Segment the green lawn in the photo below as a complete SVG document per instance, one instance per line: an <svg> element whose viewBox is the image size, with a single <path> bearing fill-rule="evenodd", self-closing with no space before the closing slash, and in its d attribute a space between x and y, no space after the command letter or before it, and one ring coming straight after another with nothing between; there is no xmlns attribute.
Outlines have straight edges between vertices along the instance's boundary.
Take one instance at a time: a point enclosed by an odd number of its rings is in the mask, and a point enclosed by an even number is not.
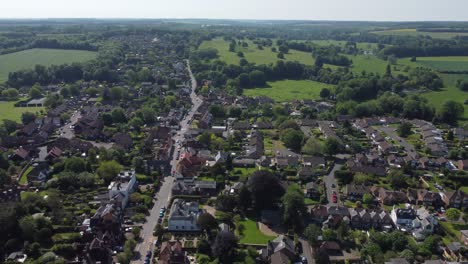
<svg viewBox="0 0 468 264"><path fill-rule="evenodd" d="M321 97L319 95L322 88L328 88L334 90L334 85L331 85L323 83L307 80L282 80L267 83L269 87L263 88L244 89L244 95L253 97L256 96L267 96L279 102L290 101L294 99L318 99Z"/></svg>
<svg viewBox="0 0 468 264"><path fill-rule="evenodd" d="M467 36L468 34L468 33L448 32L424 32L418 31L414 28L409 28L407 29L396 29L390 30L374 31L370 33L372 33L380 35L389 35L410 36L419 36L417 35L431 36L432 38L449 39L459 35L462 36Z"/></svg>
<svg viewBox="0 0 468 264"><path fill-rule="evenodd" d="M29 166L23 174L21 178L19 179L19 183L20 185L24 185L28 183L27 178L27 177L32 170L33 170L33 166Z"/></svg>
<svg viewBox="0 0 468 264"><path fill-rule="evenodd" d="M67 63L82 62L96 58L96 52L89 51L73 50L47 49L31 49L23 51L17 52L0 56L0 82L6 81L10 72L33 67L38 64L47 66L54 65L59 65Z"/></svg>
<svg viewBox="0 0 468 264"><path fill-rule="evenodd" d="M266 64L275 63L279 60L277 57L277 53L271 51L271 47L266 47L262 50L258 49L256 45L250 40L245 40L249 46L247 47L239 47L238 45L236 52L229 52L229 43L221 38L217 38L209 41L205 41L200 45L199 49L214 48L218 50L219 54L219 59L226 62L228 64L239 64L240 59L237 55L237 51L242 51L246 60L252 63L261 64ZM314 64L315 60L310 53L293 50L290 50L288 54L285 54L285 61L297 61L304 64L310 65ZM276 44L272 46L277 48Z"/></svg>
<svg viewBox="0 0 468 264"><path fill-rule="evenodd" d="M18 101L13 101L9 102L0 102L0 114L1 112L0 120L7 119L13 120L19 122L21 121L21 117L22 113L26 112L30 112L35 113L45 109L43 108L45 107L15 107L14 104Z"/></svg>
<svg viewBox="0 0 468 264"><path fill-rule="evenodd" d="M257 222L247 218L242 219L239 223L243 225L245 229L242 233L240 241L241 244L256 244L263 245L267 244L268 241L273 239L276 237L268 236L264 235L258 228L257 226Z"/></svg>

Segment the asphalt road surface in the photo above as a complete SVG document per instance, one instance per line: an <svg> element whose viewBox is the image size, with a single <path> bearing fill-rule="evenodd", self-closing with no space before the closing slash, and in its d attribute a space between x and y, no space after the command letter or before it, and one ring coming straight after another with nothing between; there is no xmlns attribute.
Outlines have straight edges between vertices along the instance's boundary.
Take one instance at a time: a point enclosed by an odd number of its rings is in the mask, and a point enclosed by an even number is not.
<svg viewBox="0 0 468 264"><path fill-rule="evenodd" d="M153 235L153 231L157 223L159 216L160 208L167 207L171 197L171 192L174 182L174 178L170 175L164 178L164 181L160 189L155 198L156 200L152 209L151 210L146 222L143 226L140 236L140 240L135 248L136 258L131 262L137 264L143 263L146 255L148 251L154 251L154 246L155 238ZM203 102L202 99L197 96L195 92L197 85L196 81L191 71L189 61L187 61L187 68L190 74L192 90L191 95L192 107L188 112L184 119L180 123L180 129L173 137L174 142L182 142L184 138L184 134L190 128L190 122L197 110ZM177 163L177 143L176 145L171 163L171 171L175 170L175 167ZM169 209L165 212L169 213Z"/></svg>

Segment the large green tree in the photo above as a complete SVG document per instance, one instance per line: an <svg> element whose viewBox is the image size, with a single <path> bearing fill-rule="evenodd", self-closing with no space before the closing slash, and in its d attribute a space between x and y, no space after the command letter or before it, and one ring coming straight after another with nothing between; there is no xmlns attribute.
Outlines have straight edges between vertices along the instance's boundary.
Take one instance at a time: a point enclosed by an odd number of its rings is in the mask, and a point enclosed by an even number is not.
<svg viewBox="0 0 468 264"><path fill-rule="evenodd" d="M303 228L303 219L306 213L306 208L304 200L304 193L300 187L296 184L293 184L288 187L286 192L282 198L283 214L283 220L286 226L295 230L296 231L301 231Z"/></svg>

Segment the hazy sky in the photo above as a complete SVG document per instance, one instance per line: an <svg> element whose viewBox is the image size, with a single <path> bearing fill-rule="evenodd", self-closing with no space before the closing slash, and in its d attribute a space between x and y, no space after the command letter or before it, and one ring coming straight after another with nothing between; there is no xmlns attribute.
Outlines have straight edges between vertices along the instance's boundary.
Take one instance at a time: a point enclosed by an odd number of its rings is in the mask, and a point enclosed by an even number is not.
<svg viewBox="0 0 468 264"><path fill-rule="evenodd" d="M278 19L333 20L364 20L387 21L412 21L435 20L468 21L468 0L0 0L0 18L217 18L240 19Z"/></svg>

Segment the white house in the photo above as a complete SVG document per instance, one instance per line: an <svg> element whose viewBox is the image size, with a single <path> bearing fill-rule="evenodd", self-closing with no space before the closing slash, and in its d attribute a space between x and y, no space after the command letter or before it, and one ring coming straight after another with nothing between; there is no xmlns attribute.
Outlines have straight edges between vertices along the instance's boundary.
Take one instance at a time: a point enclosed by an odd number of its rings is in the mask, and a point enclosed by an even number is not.
<svg viewBox="0 0 468 264"><path fill-rule="evenodd" d="M183 200L179 199L175 199L171 207L170 214L168 220L168 231L180 231L184 232L193 231L201 231L197 223L198 218L201 213L198 202L187 202Z"/></svg>
<svg viewBox="0 0 468 264"><path fill-rule="evenodd" d="M114 181L111 182L108 188L109 194L109 200L116 200L120 203L122 208L124 208L127 206L130 196L134 189L136 184L136 174L134 170L129 171L124 171L119 173Z"/></svg>

